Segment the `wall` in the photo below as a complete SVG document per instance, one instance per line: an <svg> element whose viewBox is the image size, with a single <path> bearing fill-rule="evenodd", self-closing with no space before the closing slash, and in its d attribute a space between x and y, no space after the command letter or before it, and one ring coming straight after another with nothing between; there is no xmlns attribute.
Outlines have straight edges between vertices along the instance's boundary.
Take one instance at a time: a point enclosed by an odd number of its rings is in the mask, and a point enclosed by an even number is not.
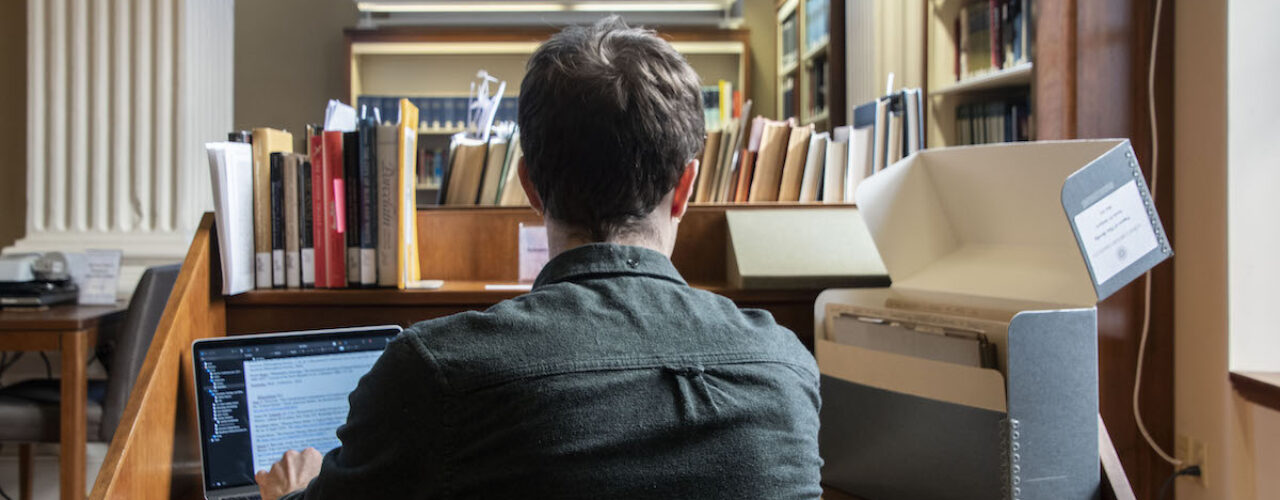
<svg viewBox="0 0 1280 500"><path fill-rule="evenodd" d="M882 95L889 74L894 73L893 90L908 87L924 87L924 7L921 2L907 2L895 0L877 0L875 4L875 30L876 44L879 50L876 62L874 86L877 96Z"/></svg>
<svg viewBox="0 0 1280 500"><path fill-rule="evenodd" d="M751 99L753 100L752 115L761 115L771 118L776 118L777 110L776 97L778 80L777 69L777 13L772 0L743 0L744 27L750 30L749 40L751 56L750 61Z"/></svg>
<svg viewBox="0 0 1280 500"><path fill-rule="evenodd" d="M0 151L4 151L4 160L0 162L0 249L10 246L25 233L26 205L26 125L28 121L26 113L26 53L27 21L25 1L15 1L6 6L6 15L0 17Z"/></svg>
<svg viewBox="0 0 1280 500"><path fill-rule="evenodd" d="M1208 488L1201 487L1189 479L1178 479L1177 499L1183 500L1212 500L1246 498L1233 493L1229 476L1237 456L1233 456L1231 441L1242 440L1230 431L1238 425L1232 415L1234 405L1227 373L1227 186L1226 0L1206 0L1175 3L1175 164L1182 166L1175 172L1175 231L1176 236L1174 261L1175 433L1202 439L1207 445L1210 459Z"/></svg>
<svg viewBox="0 0 1280 500"><path fill-rule="evenodd" d="M343 29L356 25L357 13L354 2L343 0L277 0L265 1L243 0L235 3L235 100L234 123L237 130L265 126L281 128L294 133L295 147L300 147L306 124L322 122L325 103L330 99L347 100L345 82Z"/></svg>
<svg viewBox="0 0 1280 500"><path fill-rule="evenodd" d="M1229 365L1232 370L1280 371L1280 335L1276 334L1273 313L1276 281L1280 279L1280 259L1275 259L1275 249L1280 247L1280 224L1276 223L1273 197L1280 186L1280 168L1276 168L1280 150L1277 134L1280 130L1280 97L1273 87L1280 76L1280 31L1274 30L1275 20L1280 18L1280 2L1256 0L1250 1L1237 0L1229 2L1227 51L1228 121L1228 155L1230 162L1228 173L1228 247L1229 319L1231 327Z"/></svg>

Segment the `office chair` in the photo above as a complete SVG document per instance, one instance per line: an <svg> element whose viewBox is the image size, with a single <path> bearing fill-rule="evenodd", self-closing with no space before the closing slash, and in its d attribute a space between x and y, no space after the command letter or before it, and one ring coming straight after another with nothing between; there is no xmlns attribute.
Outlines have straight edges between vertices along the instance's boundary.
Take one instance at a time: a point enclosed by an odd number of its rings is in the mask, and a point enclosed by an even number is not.
<svg viewBox="0 0 1280 500"><path fill-rule="evenodd" d="M90 442L110 442L118 424L179 272L180 264L150 267L145 271L132 297L124 320L116 332L99 331L99 355L108 371L108 378L104 381L90 381L87 408L87 437ZM57 443L60 435L60 381L56 379L41 379L21 382L0 390L0 442L19 442L21 498L31 498L32 443Z"/></svg>

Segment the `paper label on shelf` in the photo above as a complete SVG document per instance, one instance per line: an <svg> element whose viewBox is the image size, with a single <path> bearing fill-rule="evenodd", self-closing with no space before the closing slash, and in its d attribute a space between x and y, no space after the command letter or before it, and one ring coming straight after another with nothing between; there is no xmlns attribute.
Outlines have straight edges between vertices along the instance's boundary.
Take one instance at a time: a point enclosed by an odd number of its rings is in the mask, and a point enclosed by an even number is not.
<svg viewBox="0 0 1280 500"><path fill-rule="evenodd" d="M549 250L545 226L527 226L522 223L519 227L519 280L526 283L534 281L542 269L549 260Z"/></svg>
<svg viewBox="0 0 1280 500"><path fill-rule="evenodd" d="M304 248L300 250L301 264L301 280L304 285L309 285L314 284L314 273L315 267L314 252L314 248Z"/></svg>
<svg viewBox="0 0 1280 500"><path fill-rule="evenodd" d="M80 285L81 287L78 298L79 304L90 305L110 305L117 302L117 289L122 257L122 250L87 250L85 254L87 271Z"/></svg>
<svg viewBox="0 0 1280 500"><path fill-rule="evenodd" d="M1131 180L1115 191L1105 196L1075 216L1074 221L1084 247L1087 261L1092 269L1095 283L1102 284L1156 248L1158 244L1154 229L1136 182Z"/></svg>
<svg viewBox="0 0 1280 500"><path fill-rule="evenodd" d="M255 279L257 288L272 288L272 257L270 252L259 252L255 254Z"/></svg>

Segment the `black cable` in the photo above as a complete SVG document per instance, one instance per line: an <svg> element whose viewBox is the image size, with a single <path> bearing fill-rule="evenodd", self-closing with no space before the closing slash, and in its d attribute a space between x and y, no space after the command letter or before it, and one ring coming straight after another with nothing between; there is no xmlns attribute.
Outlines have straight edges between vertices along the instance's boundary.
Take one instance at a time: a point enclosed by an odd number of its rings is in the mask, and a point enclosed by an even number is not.
<svg viewBox="0 0 1280 500"><path fill-rule="evenodd" d="M1172 474L1164 481L1157 497L1160 500L1165 499L1170 487L1174 482L1177 477L1185 475L1197 477L1201 475L1201 468L1197 465L1192 465L1176 471Z"/></svg>
<svg viewBox="0 0 1280 500"><path fill-rule="evenodd" d="M40 355L44 363L46 370L46 379L53 379L52 374L51 363L46 353L41 350Z"/></svg>
<svg viewBox="0 0 1280 500"><path fill-rule="evenodd" d="M0 487L0 497L3 497L4 500L12 500L12 498L4 491L2 487ZM2 445L0 445L0 449L2 449ZM5 352L6 356L7 358L7 352L6 354Z"/></svg>

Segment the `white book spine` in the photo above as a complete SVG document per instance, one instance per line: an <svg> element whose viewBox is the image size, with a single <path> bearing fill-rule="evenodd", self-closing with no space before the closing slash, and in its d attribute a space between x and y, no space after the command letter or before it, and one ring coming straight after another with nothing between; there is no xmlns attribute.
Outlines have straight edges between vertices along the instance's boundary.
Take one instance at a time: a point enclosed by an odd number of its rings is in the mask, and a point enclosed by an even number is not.
<svg viewBox="0 0 1280 500"><path fill-rule="evenodd" d="M300 270L302 286L313 286L315 282L315 271L314 248L302 248L300 252Z"/></svg>
<svg viewBox="0 0 1280 500"><path fill-rule="evenodd" d="M271 271L272 282L277 286L283 287L286 283L286 279L284 250L274 250L270 253L271 259Z"/></svg>

